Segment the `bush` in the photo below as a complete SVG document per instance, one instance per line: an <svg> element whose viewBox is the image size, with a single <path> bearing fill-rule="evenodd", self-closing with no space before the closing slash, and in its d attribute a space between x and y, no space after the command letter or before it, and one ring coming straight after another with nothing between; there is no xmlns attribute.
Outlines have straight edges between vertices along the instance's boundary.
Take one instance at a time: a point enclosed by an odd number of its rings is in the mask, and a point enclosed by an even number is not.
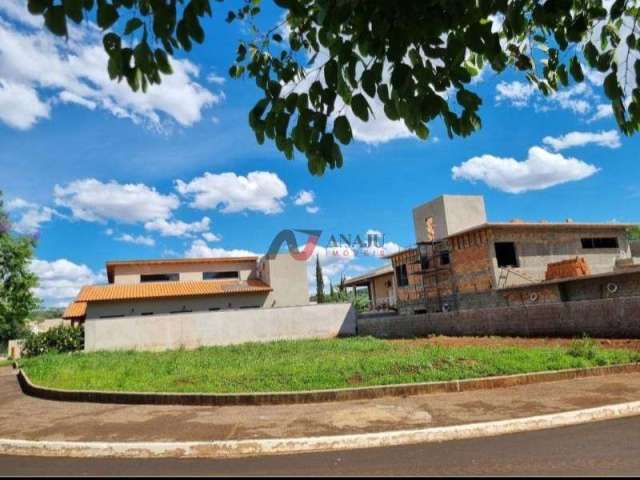
<svg viewBox="0 0 640 480"><path fill-rule="evenodd" d="M583 337L579 339L574 339L566 352L570 355L577 358L584 358L590 360L594 360L600 353L598 343L587 335L583 335Z"/></svg>
<svg viewBox="0 0 640 480"><path fill-rule="evenodd" d="M48 353L60 353L84 350L84 327L61 325L40 333L31 333L25 339L22 355L26 357L31 357Z"/></svg>

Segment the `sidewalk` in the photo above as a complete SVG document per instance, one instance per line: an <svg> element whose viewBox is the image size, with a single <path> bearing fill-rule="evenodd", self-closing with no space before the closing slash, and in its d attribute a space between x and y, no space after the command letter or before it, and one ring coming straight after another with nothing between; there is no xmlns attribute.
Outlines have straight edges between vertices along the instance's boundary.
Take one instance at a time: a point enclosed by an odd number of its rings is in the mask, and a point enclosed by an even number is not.
<svg viewBox="0 0 640 480"><path fill-rule="evenodd" d="M636 373L535 384L526 386L469 392L425 395L411 397L295 405L227 407L141 406L54 402L22 395L11 367L1 367L0 372L0 437L5 439L121 442L152 441L156 442L232 440L338 435L447 426L533 416L640 400L640 375Z"/></svg>

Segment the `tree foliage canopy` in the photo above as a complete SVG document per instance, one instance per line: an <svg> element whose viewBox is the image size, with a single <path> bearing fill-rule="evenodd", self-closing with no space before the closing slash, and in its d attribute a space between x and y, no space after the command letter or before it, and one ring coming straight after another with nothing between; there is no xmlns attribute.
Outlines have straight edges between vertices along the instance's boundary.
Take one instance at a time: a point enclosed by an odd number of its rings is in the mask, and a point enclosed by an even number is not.
<svg viewBox="0 0 640 480"><path fill-rule="evenodd" d="M289 160L296 150L305 155L313 175L343 165L341 145L349 144L353 136L350 119L371 120L374 101L388 119L402 121L418 138L427 139L431 120L441 118L449 136L467 136L481 127L479 112L482 100L473 90L472 81L485 67L500 73L513 66L545 95L585 78L584 65L604 74L604 92L610 101L618 126L627 135L640 129L640 65L637 21L640 14L639 0L429 0L398 2L383 0L273 0L284 11L283 23L263 33L255 25L254 19L260 12L260 0L242 0L241 7L227 12L227 22L242 21L253 26L253 40L238 44L236 62L230 67L230 76L252 78L263 95L249 113L249 123L260 144L268 137ZM56 35L67 36L69 21L80 23L91 14L104 33L103 43L109 58L107 68L112 80L126 80L133 90L146 90L148 85L161 82L162 75L172 74L169 57L206 40L201 19L212 14L211 0L28 0L29 12L44 16L46 27Z"/></svg>
<svg viewBox="0 0 640 480"><path fill-rule="evenodd" d="M33 238L11 235L9 219L3 208L2 193L0 191L0 342L17 338L23 334L25 323L29 315L40 304L31 291L37 284L37 278L29 269L29 263L32 257L34 242Z"/></svg>

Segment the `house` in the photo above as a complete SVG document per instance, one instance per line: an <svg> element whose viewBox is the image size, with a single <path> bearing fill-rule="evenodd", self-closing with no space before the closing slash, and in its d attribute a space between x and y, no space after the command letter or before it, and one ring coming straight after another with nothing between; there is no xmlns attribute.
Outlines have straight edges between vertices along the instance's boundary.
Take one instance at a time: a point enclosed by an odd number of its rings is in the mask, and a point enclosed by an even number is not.
<svg viewBox="0 0 640 480"><path fill-rule="evenodd" d="M266 308L307 305L309 301L306 264L286 254L260 258L255 256L233 257L109 261L106 265L108 284L85 286L64 312L63 318L78 323L86 320L135 316L149 316L235 309Z"/></svg>
<svg viewBox="0 0 640 480"><path fill-rule="evenodd" d="M433 312L530 303L555 302L640 294L640 267L634 261L626 231L634 224L602 223L577 223L570 220L561 223L513 221L500 223L487 221L483 198L479 196L464 196L444 195L413 209L413 217L416 245L388 256L393 270L393 287L397 309L403 313Z"/></svg>
<svg viewBox="0 0 640 480"><path fill-rule="evenodd" d="M373 310L387 310L395 308L396 298L394 284L394 273L393 268L390 264L361 275L350 278L343 283L345 287L353 288L355 294L357 287L366 287L369 296L370 308Z"/></svg>

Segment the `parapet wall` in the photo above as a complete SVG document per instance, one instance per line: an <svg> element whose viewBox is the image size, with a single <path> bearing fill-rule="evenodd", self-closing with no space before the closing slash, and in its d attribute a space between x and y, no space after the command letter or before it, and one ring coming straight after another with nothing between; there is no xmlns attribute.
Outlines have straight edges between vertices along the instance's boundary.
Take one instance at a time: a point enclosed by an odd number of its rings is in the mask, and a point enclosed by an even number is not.
<svg viewBox="0 0 640 480"><path fill-rule="evenodd" d="M410 315L381 316L369 318L363 317L357 320L358 335L369 335L382 338L407 338L431 335L466 336L491 336L556 337L573 337L586 334L592 337L605 338L640 338L640 296L541 304L486 308L451 312Z"/></svg>

